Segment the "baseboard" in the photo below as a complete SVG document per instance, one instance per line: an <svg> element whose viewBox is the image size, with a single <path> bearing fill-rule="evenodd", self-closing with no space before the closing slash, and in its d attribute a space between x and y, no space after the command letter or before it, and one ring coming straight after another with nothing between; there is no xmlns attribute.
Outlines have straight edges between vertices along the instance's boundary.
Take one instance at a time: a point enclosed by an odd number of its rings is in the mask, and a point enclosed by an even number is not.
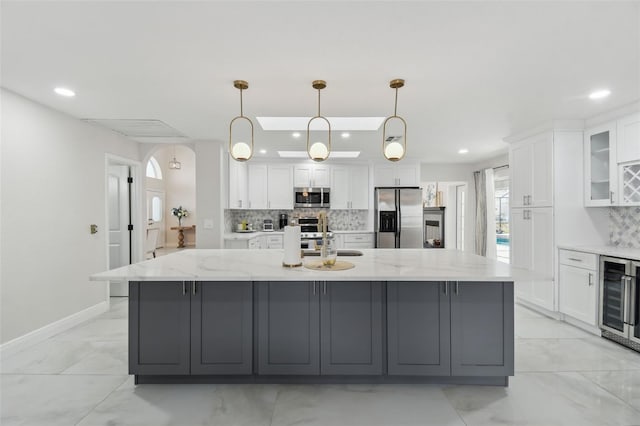
<svg viewBox="0 0 640 426"><path fill-rule="evenodd" d="M69 329L79 324L97 316L109 310L109 301L104 301L78 312L23 335L0 345L0 357L4 357L12 355L43 341L53 336Z"/></svg>
<svg viewBox="0 0 640 426"><path fill-rule="evenodd" d="M589 333L599 336L601 336L601 331L599 327L591 325L580 320L574 318L565 314L561 314L561 319L565 322L571 325L581 329Z"/></svg>
<svg viewBox="0 0 640 426"><path fill-rule="evenodd" d="M520 298L516 298L516 303L521 305L543 315L556 320L560 320L560 315L558 312L554 312L533 303L527 301Z"/></svg>

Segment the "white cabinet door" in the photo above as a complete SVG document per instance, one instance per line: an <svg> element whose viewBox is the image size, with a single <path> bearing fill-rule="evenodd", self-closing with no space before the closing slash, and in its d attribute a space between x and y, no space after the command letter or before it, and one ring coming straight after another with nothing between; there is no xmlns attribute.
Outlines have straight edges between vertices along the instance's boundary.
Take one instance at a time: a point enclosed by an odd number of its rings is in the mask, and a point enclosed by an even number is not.
<svg viewBox="0 0 640 426"><path fill-rule="evenodd" d="M344 241L344 249L361 249L374 248L374 234L370 233L364 233L360 234L356 233L349 233L343 235Z"/></svg>
<svg viewBox="0 0 640 426"><path fill-rule="evenodd" d="M531 187L530 192L530 205L536 207L549 207L553 205L553 188L552 184L553 178L553 141L551 133L546 133L536 138L532 143Z"/></svg>
<svg viewBox="0 0 640 426"><path fill-rule="evenodd" d="M386 165L382 166L374 166L374 186L379 187L386 187L397 186L397 183L395 169L392 165Z"/></svg>
<svg viewBox="0 0 640 426"><path fill-rule="evenodd" d="M550 310L554 310L554 266L553 255L554 251L553 244L553 208L534 208L532 209L525 209L531 212L528 220L531 224L532 246L532 270L541 277L533 281L533 287L532 302Z"/></svg>
<svg viewBox="0 0 640 426"><path fill-rule="evenodd" d="M617 174L616 135L616 123L609 123L585 131L584 138L584 149L583 153L585 165L584 169L585 179L585 206L606 206L615 205L618 199L616 175Z"/></svg>
<svg viewBox="0 0 640 426"><path fill-rule="evenodd" d="M349 184L350 188L350 208L353 209L365 210L369 208L369 195L370 191L369 184L369 170L367 166L354 166L349 168L350 172Z"/></svg>
<svg viewBox="0 0 640 426"><path fill-rule="evenodd" d="M248 169L248 208L253 209L268 209L268 172L267 165L263 164L249 164Z"/></svg>
<svg viewBox="0 0 640 426"><path fill-rule="evenodd" d="M520 143L519 145L512 147L510 154L511 190L510 202L513 207L523 207L528 206L528 197L530 192L532 177L531 164L532 148L530 144L526 143Z"/></svg>
<svg viewBox="0 0 640 426"><path fill-rule="evenodd" d="M595 271L561 264L559 267L559 311L593 326L597 326L597 303L596 276Z"/></svg>
<svg viewBox="0 0 640 426"><path fill-rule="evenodd" d="M348 209L350 204L350 177L349 168L340 166L342 167L333 167L331 172L332 180L330 198L331 209Z"/></svg>
<svg viewBox="0 0 640 426"><path fill-rule="evenodd" d="M343 249L344 247L344 234L334 233L333 240L334 238L334 244L337 250L338 249Z"/></svg>
<svg viewBox="0 0 640 426"><path fill-rule="evenodd" d="M617 155L617 163L622 163L636 161L640 161L640 113L637 113L619 120L617 122L617 147L616 151Z"/></svg>
<svg viewBox="0 0 640 426"><path fill-rule="evenodd" d="M247 179L247 164L244 162L239 162L229 158L229 194L228 207L231 209L245 209L248 207L247 202L247 194L248 190Z"/></svg>
<svg viewBox="0 0 640 426"><path fill-rule="evenodd" d="M312 187L330 187L331 183L330 170L328 166L315 165L313 171Z"/></svg>
<svg viewBox="0 0 640 426"><path fill-rule="evenodd" d="M516 208L511 210L510 236L511 242L511 264L515 267L530 269L532 268L532 254L531 250L532 246L531 240L532 236L532 229L530 220L525 218L531 213L529 208L525 214L525 209ZM515 282L514 287L516 297L531 301L532 293L532 282L528 280L524 281L519 281Z"/></svg>
<svg viewBox="0 0 640 426"><path fill-rule="evenodd" d="M277 209L288 210L293 209L293 201L292 168L288 165L268 165L268 188L267 192L268 196L267 208L272 209Z"/></svg>
<svg viewBox="0 0 640 426"><path fill-rule="evenodd" d="M622 164L618 165L619 175L619 180L618 184L619 192L619 205L624 206L640 206L640 161Z"/></svg>
<svg viewBox="0 0 640 426"><path fill-rule="evenodd" d="M294 166L294 187L311 187L312 173L312 164L306 164L304 165L298 165Z"/></svg>
<svg viewBox="0 0 640 426"><path fill-rule="evenodd" d="M397 186L419 186L419 169L415 166L408 166L400 165L396 167Z"/></svg>
<svg viewBox="0 0 640 426"><path fill-rule="evenodd" d="M276 235L272 235L264 236L264 237L266 244L265 248L270 249L282 249L283 247L283 236L282 234L278 234Z"/></svg>

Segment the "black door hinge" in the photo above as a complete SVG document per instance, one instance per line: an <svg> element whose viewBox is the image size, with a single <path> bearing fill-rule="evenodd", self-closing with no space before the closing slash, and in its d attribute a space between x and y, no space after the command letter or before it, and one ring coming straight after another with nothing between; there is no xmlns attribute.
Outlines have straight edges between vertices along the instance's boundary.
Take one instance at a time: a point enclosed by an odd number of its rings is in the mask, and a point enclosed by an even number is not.
<svg viewBox="0 0 640 426"><path fill-rule="evenodd" d="M133 183L133 177L129 177L131 176L127 177L127 182L129 183Z"/></svg>
<svg viewBox="0 0 640 426"><path fill-rule="evenodd" d="M128 230L131 231L134 229L132 224L129 224L128 226Z"/></svg>

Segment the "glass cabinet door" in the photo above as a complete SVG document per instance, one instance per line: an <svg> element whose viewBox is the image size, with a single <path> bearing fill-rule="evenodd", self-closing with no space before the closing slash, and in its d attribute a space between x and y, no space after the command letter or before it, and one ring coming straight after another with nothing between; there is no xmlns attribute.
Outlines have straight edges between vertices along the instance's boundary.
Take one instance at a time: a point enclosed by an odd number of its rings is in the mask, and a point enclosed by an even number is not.
<svg viewBox="0 0 640 426"><path fill-rule="evenodd" d="M589 154L590 158L589 165L589 180L587 190L590 191L590 200L593 202L602 202L609 204L612 189L610 177L610 152L611 132L609 130L598 133L589 135Z"/></svg>
<svg viewBox="0 0 640 426"><path fill-rule="evenodd" d="M602 267L602 291L601 305L602 325L614 331L624 332L624 289L623 285L627 263L619 263L615 261L610 261L604 260Z"/></svg>

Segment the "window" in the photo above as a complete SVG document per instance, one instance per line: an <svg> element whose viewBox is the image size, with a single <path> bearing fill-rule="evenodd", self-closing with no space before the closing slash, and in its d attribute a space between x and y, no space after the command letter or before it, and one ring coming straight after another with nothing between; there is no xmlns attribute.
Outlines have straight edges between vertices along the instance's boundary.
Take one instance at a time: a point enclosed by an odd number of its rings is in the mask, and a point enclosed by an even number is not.
<svg viewBox="0 0 640 426"><path fill-rule="evenodd" d="M158 179L161 180L162 178L162 174L160 166L157 160L152 156L149 160L147 164L146 171L146 176L152 178Z"/></svg>
<svg viewBox="0 0 640 426"><path fill-rule="evenodd" d="M162 202L161 198L157 196L153 196L152 198L151 209L151 218L154 222L158 222L162 220L162 210L163 212Z"/></svg>
<svg viewBox="0 0 640 426"><path fill-rule="evenodd" d="M510 254L509 209L509 180L508 167L494 171L495 216L497 261L498 260L509 264Z"/></svg>

